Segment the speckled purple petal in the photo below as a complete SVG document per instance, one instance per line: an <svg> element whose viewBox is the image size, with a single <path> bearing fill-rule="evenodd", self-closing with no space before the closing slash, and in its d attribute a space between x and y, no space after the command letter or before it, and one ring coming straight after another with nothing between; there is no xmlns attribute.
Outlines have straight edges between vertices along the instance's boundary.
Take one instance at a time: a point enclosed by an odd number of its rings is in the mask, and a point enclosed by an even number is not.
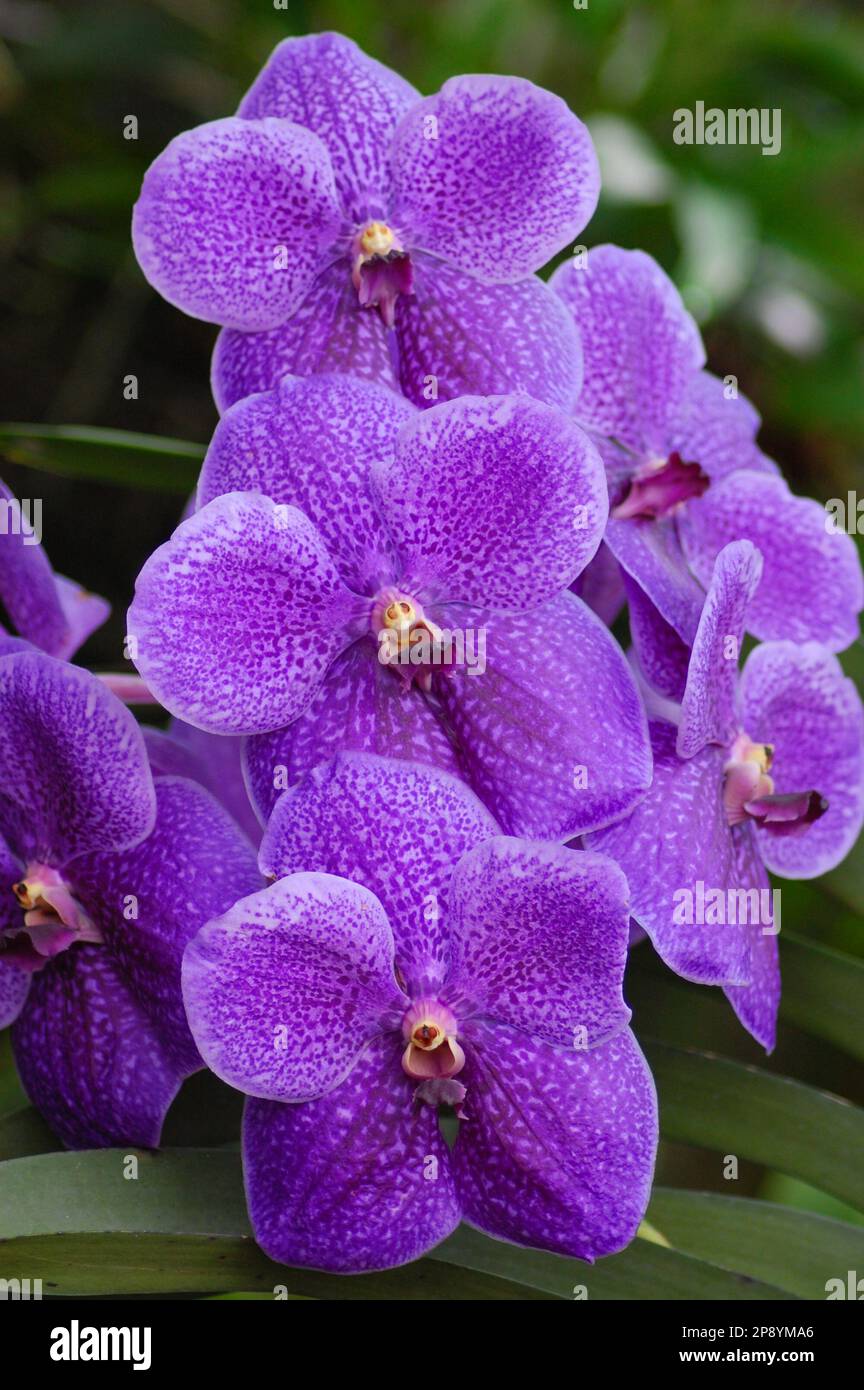
<svg viewBox="0 0 864 1390"><path fill-rule="evenodd" d="M242 763L243 739L226 735L212 735L175 719L167 732L147 725L143 730L151 767L155 774L188 778L198 783L219 801L252 844L258 845L262 828L245 786Z"/></svg>
<svg viewBox="0 0 864 1390"><path fill-rule="evenodd" d="M278 45L242 101L237 114L250 120L274 115L315 131L329 151L342 206L355 220L384 215L390 183L390 144L399 118L420 99L418 92L395 72L364 53L352 40L335 32L288 38Z"/></svg>
<svg viewBox="0 0 864 1390"><path fill-rule="evenodd" d="M688 646L692 646L704 602L705 591L689 571L678 539L677 518L671 517L658 521L643 519L609 520L604 539L624 571L641 586L662 617ZM714 556L705 582L710 582Z"/></svg>
<svg viewBox="0 0 864 1390"><path fill-rule="evenodd" d="M612 625L626 602L626 596L622 573L614 556L606 544L602 543L595 555L573 584L573 590L608 626Z"/></svg>
<svg viewBox="0 0 864 1390"><path fill-rule="evenodd" d="M436 690L459 745L464 775L507 833L538 839L565 840L628 814L651 783L651 758L644 712L628 663L603 623L569 591L538 610L523 614L496 614L450 608L446 626L479 628L486 632L486 670L476 676L459 667L451 676L437 678Z"/></svg>
<svg viewBox="0 0 864 1390"><path fill-rule="evenodd" d="M377 1038L340 1087L314 1102L292 1105L259 1100L247 1100L243 1129L244 1172L250 1217L257 1242L271 1258L287 1264L349 1274L391 1267L416 1259L451 1233L460 1220L449 1155L434 1108L415 1102L414 1087L400 1070L401 1036Z"/></svg>
<svg viewBox="0 0 864 1390"><path fill-rule="evenodd" d="M0 1028L6 1028L18 1017L26 999L31 977L31 973L3 961L0 956Z"/></svg>
<svg viewBox="0 0 864 1390"><path fill-rule="evenodd" d="M801 642L816 640L833 651L843 650L859 636L857 615L864 604L862 570L853 539L845 534L828 531L825 509L812 499L795 497L780 477L744 470L733 472L683 509L679 529L685 553L694 572L704 584L718 552L727 542L746 537L763 552L765 574L749 611L748 629L763 640L786 639Z"/></svg>
<svg viewBox="0 0 864 1390"><path fill-rule="evenodd" d="M168 1048L110 952L98 945L74 945L32 976L30 994L12 1032L16 1063L27 1095L67 1147L78 1149L122 1145L157 1147L164 1117L186 1072L170 1058Z"/></svg>
<svg viewBox="0 0 864 1390"><path fill-rule="evenodd" d="M398 390L399 385L392 365L389 336L377 311L361 307L351 279L348 258L341 258L322 271L295 312L282 324L266 332L247 333L225 328L217 338L212 359L211 384L217 407L222 411L251 394L275 388L286 374L309 377L318 373L349 372L355 377Z"/></svg>
<svg viewBox="0 0 864 1390"><path fill-rule="evenodd" d="M749 605L758 588L762 572L761 553L746 540L728 544L718 555L690 658L677 741L678 756L690 758L709 743L721 744L728 749L737 731L736 695L739 657L745 631Z"/></svg>
<svg viewBox="0 0 864 1390"><path fill-rule="evenodd" d="M628 606L629 627L638 672L650 689L666 699L681 703L685 689L691 649L663 617L643 589L631 576L624 572L623 577Z"/></svg>
<svg viewBox="0 0 864 1390"><path fill-rule="evenodd" d="M602 464L589 438L561 412L524 396L467 397L441 404L419 416L402 431L394 460L382 460L373 475L385 518L401 557L405 575L428 598L478 603L490 607L524 608L541 603L574 580L597 550L606 523L608 504Z"/></svg>
<svg viewBox="0 0 864 1390"><path fill-rule="evenodd" d="M757 886L744 879L736 862L735 841L752 832L746 824L733 833L726 821L722 800L723 770L728 751L710 745L685 762L675 752L676 729L671 724L651 723L654 758L654 781L648 794L628 819L586 838L588 847L609 856L621 866L630 885L633 917L648 932L659 954L674 971L688 979L707 984L748 983L751 927L745 924L712 925L696 921L700 880L705 892ZM679 920L688 914L694 921Z"/></svg>
<svg viewBox="0 0 864 1390"><path fill-rule="evenodd" d="M666 457L670 451L670 424L693 376L704 363L704 351L696 324L684 307L677 289L653 259L641 251L628 251L613 245L601 245L590 250L584 260L567 262L554 273L549 285L571 309L582 340L585 378L576 413L584 426L620 442L641 456Z"/></svg>
<svg viewBox="0 0 864 1390"><path fill-rule="evenodd" d="M414 293L398 302L396 316L400 383L405 395L420 407L466 395L493 395L521 392L571 413L582 382L582 356L578 332L566 307L537 276L528 276L511 285L486 285L443 261L413 252Z"/></svg>
<svg viewBox="0 0 864 1390"><path fill-rule="evenodd" d="M180 988L180 968L184 947L199 928L212 917L228 910L237 899L261 887L254 850L221 806L202 788L182 777L157 777L157 815L153 831L139 847L121 854L88 854L72 865L71 890L100 929L105 945L122 969L126 981L158 1033L164 1050L175 1065L188 1074L202 1065L187 1025Z"/></svg>
<svg viewBox="0 0 864 1390"><path fill-rule="evenodd" d="M400 676L380 663L376 646L363 638L334 660L309 708L290 725L273 733L252 736L245 742L244 765L249 794L265 822L280 794L307 772L341 751L365 752L431 764L440 770L459 775L459 760L439 711L415 686L408 687Z"/></svg>
<svg viewBox="0 0 864 1390"><path fill-rule="evenodd" d="M275 329L299 307L320 271L335 258L334 244L343 227L329 156L319 137L299 126L279 119L249 120L227 117L179 134L147 170L133 217L133 242L139 265L150 283L171 303L194 317L245 331Z"/></svg>
<svg viewBox="0 0 864 1390"><path fill-rule="evenodd" d="M669 450L678 452L682 460L696 462L715 482L738 468L777 474L777 466L760 450L755 441L761 423L759 415L749 400L741 394L732 394L733 387L706 370L691 377L686 391L670 421Z"/></svg>
<svg viewBox="0 0 864 1390"><path fill-rule="evenodd" d="M441 984L449 958L448 905L452 872L464 853L499 833L495 821L469 789L454 778L429 767L361 754L343 754L315 771L280 799L270 820L259 855L263 873L284 876L302 868L337 874L362 884L379 898L392 925L398 966L414 995Z"/></svg>
<svg viewBox="0 0 864 1390"><path fill-rule="evenodd" d="M127 629L137 644L135 663L156 699L174 714L210 732L241 734L279 728L301 713L313 698L332 659L351 642L350 628L357 602L345 587L315 527L301 512L252 493L232 493L213 501L178 527L171 539L148 559L138 578Z"/></svg>
<svg viewBox="0 0 864 1390"><path fill-rule="evenodd" d="M375 461L393 459L398 431L417 415L413 407L397 393L344 376L334 375L304 379L288 377L273 391L251 397L232 407L219 422L205 459L198 487L198 507L228 492L258 491L278 503L297 507L316 526L346 583L357 592L374 594L381 585L393 579L395 559L392 544L369 488L369 473Z"/></svg>
<svg viewBox="0 0 864 1390"><path fill-rule="evenodd" d="M451 967L447 998L464 998L474 1014L509 1025L559 1047L583 1049L603 1044L628 1024L630 1014L621 993L629 939L629 908L627 883L618 866L600 856L560 846L498 836L467 852L456 867L451 888Z"/></svg>
<svg viewBox="0 0 864 1390"><path fill-rule="evenodd" d="M63 659L69 660L92 633L110 617L111 607L107 600L82 588L79 584L63 576L54 574L54 578L57 594L66 623L66 633L58 648L49 653Z"/></svg>
<svg viewBox="0 0 864 1390"><path fill-rule="evenodd" d="M393 937L385 911L372 893L362 886L331 875L300 872L242 900L202 928L188 946L183 963L183 997L192 1034L208 1066L225 1081L248 1094L272 1100L299 1102L324 1094L342 1082L378 1032L398 1025L407 1003L396 983L393 970Z"/></svg>
<svg viewBox="0 0 864 1390"><path fill-rule="evenodd" d="M739 701L741 725L752 739L770 743L774 749L771 773L777 793L816 790L829 802L827 812L796 835L780 836L760 826L755 832L764 863L773 873L792 879L817 877L842 861L858 837L864 818L864 713L854 683L844 676L836 657L814 642L799 646L791 642L761 644L750 654L742 674Z"/></svg>
<svg viewBox="0 0 864 1390"><path fill-rule="evenodd" d="M512 281L537 270L579 234L594 213L600 189L599 168L588 131L560 98L521 78L484 75L451 77L437 94L412 105L396 130L393 147L394 191L393 219L409 245L432 253L492 284Z"/></svg>
<svg viewBox="0 0 864 1390"><path fill-rule="evenodd" d="M140 842L151 830L155 813L155 798L142 734L132 714L90 673L31 650L4 657L0 666L0 826L12 849L22 860L37 859L57 868L86 850L124 850Z"/></svg>
<svg viewBox="0 0 864 1390"><path fill-rule="evenodd" d="M460 1076L468 1090L453 1159L458 1194L466 1221L498 1238L588 1260L622 1249L634 1236L648 1203L657 1143L656 1095L650 1072L629 1028L590 1052L551 1047L508 1027L477 1022L465 1033L466 1066Z"/></svg>
<svg viewBox="0 0 864 1390"><path fill-rule="evenodd" d="M751 983L744 986L729 986L724 991L740 1022L767 1052L773 1051L776 1041L777 1016L781 997L781 981L777 935L755 932L751 938ZM769 879L763 868L765 886Z"/></svg>

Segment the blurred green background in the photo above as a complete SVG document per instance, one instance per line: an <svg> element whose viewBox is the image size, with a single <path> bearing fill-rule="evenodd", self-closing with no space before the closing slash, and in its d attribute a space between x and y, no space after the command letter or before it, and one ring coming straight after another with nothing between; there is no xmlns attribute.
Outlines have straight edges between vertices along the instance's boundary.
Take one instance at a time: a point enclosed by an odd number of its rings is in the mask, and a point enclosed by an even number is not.
<svg viewBox="0 0 864 1390"><path fill-rule="evenodd" d="M339 0L276 7L270 0L4 0L0 9L0 300L3 315L1 420L110 426L206 442L216 419L208 388L209 357L216 329L181 316L149 290L130 253L129 216L144 170L169 139L183 128L230 113L275 43L288 34L338 28L429 93L458 71L519 73L563 95L594 132L605 178L600 207L583 240L645 247L673 275L702 326L713 370L733 374L764 415L763 447L781 462L794 488L824 500L864 488L860 459L864 437L864 8L855 2L785 3L781 0L590 0L583 10L568 0ZM93 483L10 465L3 471L16 493L45 498L45 543L55 567L112 599L116 615L81 655L92 666L118 665L124 612L139 565L175 524L183 500L180 492ZM678 985L666 1000L647 946L635 956L630 995L690 1043L753 1063L762 1060L715 993ZM783 885L784 927L864 957L862 861L860 853L818 885ZM709 106L782 109L782 151L772 159L753 146L678 146L672 141L673 112L702 100ZM864 1067L787 1016L772 1067L862 1103ZM728 1191L715 1156L667 1143L659 1176L666 1182ZM830 1198L746 1164L735 1189L834 1211ZM124 400L123 379L130 372L139 378L138 400ZM864 669L860 646L843 658L852 672ZM122 136L127 115L137 116L139 139Z"/></svg>

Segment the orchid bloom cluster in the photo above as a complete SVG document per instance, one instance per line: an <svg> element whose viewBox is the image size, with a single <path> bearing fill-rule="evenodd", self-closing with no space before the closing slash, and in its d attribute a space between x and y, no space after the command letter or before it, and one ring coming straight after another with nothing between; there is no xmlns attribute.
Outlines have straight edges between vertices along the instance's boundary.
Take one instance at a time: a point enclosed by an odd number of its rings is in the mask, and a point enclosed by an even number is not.
<svg viewBox="0 0 864 1390"><path fill-rule="evenodd" d="M203 1064L246 1096L242 1154L256 1239L275 1260L348 1275L415 1260L466 1221L497 1238L588 1260L620 1250L635 1236L649 1197L659 1127L652 1077L632 1033L623 991L630 943L645 933L668 966L687 980L722 989L745 1029L770 1051L780 995L776 912L763 913L771 880L821 875L847 854L864 821L864 715L837 657L857 636L864 591L856 551L815 502L795 497L756 441L760 419L732 379L709 375L698 330L664 272L645 254L605 245L571 257L545 282L536 273L582 234L600 193L589 132L558 98L517 77L462 76L426 98L338 34L283 41L233 116L179 135L148 170L132 222L143 274L177 308L220 326L212 370L219 419L187 517L142 568L129 614L127 644L140 676L172 725L141 730L110 685L69 662L105 607L54 575L40 547L0 536L0 592L19 634L0 637L0 849L7 873L0 919L0 1022L10 1022L23 1085L67 1145L154 1144L179 1083Z"/></svg>

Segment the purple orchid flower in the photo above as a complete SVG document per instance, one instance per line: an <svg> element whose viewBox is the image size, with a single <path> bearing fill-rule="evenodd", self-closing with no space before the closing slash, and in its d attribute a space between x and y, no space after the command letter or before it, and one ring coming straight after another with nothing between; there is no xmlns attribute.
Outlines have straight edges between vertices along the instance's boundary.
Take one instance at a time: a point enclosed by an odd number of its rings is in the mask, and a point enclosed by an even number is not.
<svg viewBox="0 0 864 1390"><path fill-rule="evenodd" d="M602 623L567 587L597 550L606 519L603 467L590 441L565 414L524 396L461 399L421 412L387 389L335 376L286 380L277 391L250 398L226 412L202 468L198 511L150 558L139 576L127 626L137 645L137 667L161 703L179 717L215 733L247 734L247 782L263 820L281 791L310 768L345 747L430 762L468 779L508 832L562 840L626 814L651 783L646 719L628 663Z"/></svg>
<svg viewBox="0 0 864 1390"><path fill-rule="evenodd" d="M744 397L727 395L725 384L701 369L706 359L698 331L671 282L648 255L608 245L592 249L581 267L573 261L556 271L550 284L572 311L582 336L585 377L575 416L597 442L607 467L611 510L605 541L621 565L634 619L633 638L641 661L647 649L666 658L644 675L665 694L681 699L688 658L717 553L728 543L747 538L763 552L764 574L748 615L749 631L763 640L819 641L833 652L845 649L858 635L857 615L864 603L861 566L851 537L829 531L824 510L813 500L792 496L777 467L755 444L760 417Z"/></svg>
<svg viewBox="0 0 864 1390"><path fill-rule="evenodd" d="M219 408L276 385L284 375L343 371L398 388L419 406L465 394L498 394L520 389L567 409L575 400L582 371L578 337L562 304L533 273L576 238L595 211L600 177L590 136L561 99L521 78L482 75L453 78L428 99L341 35L328 33L283 41L244 98L236 117L212 122L178 136L149 169L133 217L136 257L149 281L165 298L189 314L224 326L214 357L213 388Z"/></svg>
<svg viewBox="0 0 864 1390"><path fill-rule="evenodd" d="M110 612L110 605L102 598L86 592L75 582L54 573L42 546L34 519L4 484L0 481L0 511L4 520L0 530L0 602L19 637L53 656L69 659L92 632L106 620ZM12 652L20 647L0 623L0 652Z"/></svg>
<svg viewBox="0 0 864 1390"><path fill-rule="evenodd" d="M281 797L265 835L259 863L267 874L284 876L201 929L183 958L183 987L190 1027L210 1067L247 1096L242 1135L246 1188L255 1237L272 1259L346 1274L386 1268L417 1258L453 1231L460 1218L501 1239L588 1259L619 1250L634 1236L648 1199L657 1137L656 1101L651 1075L630 1030L621 988L628 938L627 886L620 871L602 856L506 837L464 783L431 768L356 753L335 758ZM438 1128L440 1104L454 1108L461 1122L452 1155Z"/></svg>
<svg viewBox="0 0 864 1390"><path fill-rule="evenodd" d="M202 785L229 813L251 843L257 847L261 837L261 824L250 800L245 784L242 760L243 739L233 737L212 735L180 720L173 720L168 731L149 726L141 728L153 774L185 777Z"/></svg>
<svg viewBox="0 0 864 1390"><path fill-rule="evenodd" d="M260 884L254 852L224 811L203 789L180 777L151 777L142 735L131 713L91 674L31 650L0 659L0 1011L0 1027L14 1021L13 1044L20 1075L29 1097L68 1147L158 1143L163 1117L183 1078L202 1066L183 1013L179 974L183 949L200 924Z"/></svg>
<svg viewBox="0 0 864 1390"><path fill-rule="evenodd" d="M835 656L818 643L771 642L755 647L738 675L737 655L762 573L761 555L748 541L726 545L719 555L691 655L683 700L672 721L651 722L655 780L648 795L627 820L587 838L586 844L618 861L631 884L633 915L669 966L687 979L723 987L741 1022L768 1051L773 1047L780 990L777 943L781 916L769 894L768 871L790 880L817 877L840 862L857 839L864 817L864 714L853 683L845 677Z"/></svg>

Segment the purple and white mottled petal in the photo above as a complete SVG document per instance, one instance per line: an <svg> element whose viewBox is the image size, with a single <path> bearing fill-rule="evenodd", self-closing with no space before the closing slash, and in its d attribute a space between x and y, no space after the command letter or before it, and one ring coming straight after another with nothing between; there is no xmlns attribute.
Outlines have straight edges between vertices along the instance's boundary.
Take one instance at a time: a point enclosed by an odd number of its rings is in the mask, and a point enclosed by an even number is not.
<svg viewBox="0 0 864 1390"><path fill-rule="evenodd" d="M573 590L601 619L606 625L611 627L627 600L622 572L613 554L605 543L601 544L596 554L573 584Z"/></svg>
<svg viewBox="0 0 864 1390"><path fill-rule="evenodd" d="M399 430L417 415L413 407L397 393L338 374L304 379L288 376L275 390L240 401L222 417L206 455L198 487L198 507L231 492L260 492L276 503L297 507L316 527L346 583L355 591L372 593L394 578L395 559L392 544L368 485L372 464L393 458Z"/></svg>
<svg viewBox="0 0 864 1390"><path fill-rule="evenodd" d="M183 996L191 1031L207 1065L221 1078L247 1094L273 1100L296 1102L310 1100L339 1086L377 1033L397 1026L408 1003L396 984L393 968L393 935L383 907L367 888L328 874L298 873L242 899L199 931L187 948L182 968Z"/></svg>
<svg viewBox="0 0 864 1390"><path fill-rule="evenodd" d="M499 614L454 607L446 611L444 625L455 629L463 626L486 634L485 670L474 675L457 666L452 675L436 678L435 690L459 745L463 774L508 834L563 841L629 814L651 783L651 754L644 711L628 662L602 622L573 593L565 592L540 609L524 614Z"/></svg>
<svg viewBox="0 0 864 1390"><path fill-rule="evenodd" d="M157 809L155 827L143 844L121 854L87 854L72 865L71 887L100 930L106 949L114 956L137 1000L159 1034L164 1051L180 1069L189 1074L202 1065L186 1021L180 986L180 969L184 949L195 932L208 920L228 910L238 898L255 891L262 885L253 848L220 805L202 787L181 777L160 777L156 779Z"/></svg>
<svg viewBox="0 0 864 1390"><path fill-rule="evenodd" d="M24 651L4 657L0 665L0 827L12 850L23 860L38 860L58 868L79 854L94 849L117 851L135 846L151 831L155 814L155 797L143 738L133 715L89 672L34 651Z"/></svg>
<svg viewBox="0 0 864 1390"><path fill-rule="evenodd" d="M750 882L738 882L733 832L727 824L722 801L723 770L728 752L710 745L685 762L675 752L676 729L671 724L651 723L654 758L654 781L648 794L628 819L586 838L588 847L609 856L621 866L630 885L633 917L647 931L660 955L677 974L701 984L747 984L749 977L750 927L699 922L700 883L706 896L710 891L755 887ZM745 825L738 834L750 831Z"/></svg>
<svg viewBox="0 0 864 1390"><path fill-rule="evenodd" d="M670 451L670 425L694 375L704 363L704 350L696 324L684 307L678 291L656 262L642 251L628 251L614 245L601 245L590 250L582 262L566 262L551 276L550 285L572 312L583 343L584 383L575 414L585 427L618 441L642 457L667 457Z"/></svg>
<svg viewBox="0 0 864 1390"><path fill-rule="evenodd" d="M447 1001L465 1000L471 1012L567 1049L600 1046L626 1026L631 1016L621 993L629 939L628 885L618 866L608 859L562 846L498 836L468 852L458 863L452 882L450 911L452 964L447 987ZM464 1008L454 1001L453 1009L460 1018Z"/></svg>
<svg viewBox="0 0 864 1390"><path fill-rule="evenodd" d="M336 874L363 885L380 899L392 926L397 963L414 996L436 987L444 979L449 959L448 907L453 869L467 851L497 835L500 828L473 793L453 777L424 766L362 754L343 754L315 771L279 800L268 824L258 861L264 874L287 875L306 869Z"/></svg>
<svg viewBox="0 0 864 1390"><path fill-rule="evenodd" d="M843 650L859 636L858 614L864 604L864 580L854 540L843 532L831 532L824 508L812 499L793 496L781 477L743 470L732 473L683 508L678 527L687 561L698 578L706 584L718 551L731 540L748 539L763 552L764 576L749 611L748 630L763 640L817 641L833 651Z"/></svg>
<svg viewBox="0 0 864 1390"><path fill-rule="evenodd" d="M0 955L0 1029L6 1028L17 1018L21 1011L27 996L31 977L30 973L13 964L4 962Z"/></svg>
<svg viewBox="0 0 864 1390"><path fill-rule="evenodd" d="M280 43L242 101L237 114L248 119L278 117L308 128L320 138L328 149L342 206L357 221L384 215L390 184L390 146L396 126L405 112L421 99L419 93L398 74L364 53L351 39L333 32L289 38Z"/></svg>
<svg viewBox="0 0 864 1390"><path fill-rule="evenodd" d="M211 367L211 385L218 410L223 411L247 396L275 388L285 375L312 376L319 373L350 372L354 377L399 390L399 384L392 365L389 336L378 313L360 305L347 262L342 258L322 271L295 312L283 323L268 331L247 333L226 327L217 337Z"/></svg>
<svg viewBox="0 0 864 1390"><path fill-rule="evenodd" d="M330 159L322 142L310 131L282 119L246 120L226 117L185 132L174 138L148 169L133 214L133 244L142 273L166 300L193 317L244 331L272 330L298 309L320 271L335 258L334 245L343 228Z"/></svg>
<svg viewBox="0 0 864 1390"><path fill-rule="evenodd" d="M770 915L761 913L762 895L770 889L770 879L758 851L758 836L754 827L744 827L750 834L735 834L735 874L740 884L748 884L760 892L760 921L750 926L750 984L732 984L724 989L726 997L745 1028L767 1052L773 1052L776 1039L776 1016L781 1000L781 968L779 964L778 937L774 930L774 913L776 909L773 904Z"/></svg>
<svg viewBox="0 0 864 1390"><path fill-rule="evenodd" d="M748 540L729 543L718 555L690 658L677 741L677 751L681 758L690 758L710 742L729 746L737 733L736 693L740 650L746 628L749 606L758 587L762 573L761 553Z"/></svg>
<svg viewBox="0 0 864 1390"><path fill-rule="evenodd" d="M652 1076L629 1028L590 1052L552 1047L505 1026L475 1021L465 1031L466 1066L460 1076L468 1090L452 1162L464 1220L497 1238L588 1260L620 1250L634 1237L649 1199L657 1142L657 1102Z"/></svg>
<svg viewBox="0 0 864 1390"><path fill-rule="evenodd" d="M253 493L233 493L214 500L178 527L170 540L154 552L141 571L128 617L128 633L137 641L136 665L154 695L171 713L210 732L238 734L267 731L287 724L308 706L333 659L350 643L359 601L348 591L315 527L300 511Z"/></svg>
<svg viewBox="0 0 864 1390"><path fill-rule="evenodd" d="M625 573L638 583L664 619L688 646L693 646L706 592L689 571L679 541L676 516L657 521L645 519L609 519L604 539ZM715 556L712 557L705 581L706 587L710 580Z"/></svg>
<svg viewBox="0 0 864 1390"><path fill-rule="evenodd" d="M243 760L248 791L264 823L280 794L308 772L342 751L356 751L430 764L456 776L460 770L457 753L434 703L380 662L375 646L363 639L335 659L309 708L288 726L267 734L250 736L246 741Z"/></svg>
<svg viewBox="0 0 864 1390"><path fill-rule="evenodd" d="M393 141L394 198L393 220L409 245L431 253L490 283L511 282L538 270L581 232L595 211L600 189L599 169L590 134L562 99L524 79L483 74L450 78L438 93L415 104L401 120Z"/></svg>
<svg viewBox="0 0 864 1390"><path fill-rule="evenodd" d="M27 1096L67 1147L76 1149L128 1145L151 1148L159 1144L164 1117L187 1071L171 1059L164 1039L126 979L122 968L109 951L97 945L74 945L32 976L28 999L11 1032L16 1062Z"/></svg>
<svg viewBox="0 0 864 1390"><path fill-rule="evenodd" d="M69 660L92 633L110 617L111 607L107 600L85 590L77 583L63 576L54 574L54 580L58 598L66 623L66 634L58 648L50 652L59 658Z"/></svg>
<svg viewBox="0 0 864 1390"><path fill-rule="evenodd" d="M362 1273L406 1263L423 1255L453 1231L460 1220L449 1154L434 1108L415 1102L414 1087L400 1068L401 1036L376 1038L341 1086L308 1104L288 1105L253 1099L246 1102L243 1129L243 1155L247 1202L256 1241L272 1259L291 1265L347 1274Z"/></svg>
<svg viewBox="0 0 864 1390"><path fill-rule="evenodd" d="M542 603L575 579L598 549L609 512L603 464L587 436L562 412L525 396L467 397L441 404L415 418L401 433L394 460L383 460L372 474L382 509L402 561L403 579L430 600L472 602L488 607L525 608Z"/></svg>
<svg viewBox="0 0 864 1390"><path fill-rule="evenodd" d="M760 450L755 441L761 423L759 415L749 400L741 394L728 395L725 382L707 371L701 371L690 379L689 385L670 422L669 451L676 451L683 461L697 462L715 483L734 470L743 469L777 474L777 465Z"/></svg>
<svg viewBox="0 0 864 1390"><path fill-rule="evenodd" d="M16 631L25 639L52 655L65 656L69 639L68 622L61 603L56 578L42 545L38 542L28 504L22 505L4 484L0 481L0 507L5 513L5 523L0 533L0 602Z"/></svg>
<svg viewBox="0 0 864 1390"><path fill-rule="evenodd" d="M485 285L455 267L420 253L411 253L414 276L413 294L398 301L396 316L400 386L407 397L420 407L466 395L497 395L521 392L571 413L582 383L582 355L578 332L567 309L537 276L529 276L510 285Z"/></svg>
<svg viewBox="0 0 864 1390"><path fill-rule="evenodd" d="M651 689L665 699L680 703L684 695L691 650L671 625L667 623L643 589L631 576L624 572L624 586L627 598L630 633L639 674Z"/></svg>
<svg viewBox="0 0 864 1390"><path fill-rule="evenodd" d="M864 820L864 712L853 682L845 676L835 656L816 643L777 642L761 645L750 654L742 674L739 696L741 726L752 739L773 745L771 772L777 794L814 790L828 801L827 812L794 835L780 835L761 825L755 831L763 860L771 872L792 879L816 877L834 867L845 857L858 837Z"/></svg>
<svg viewBox="0 0 864 1390"><path fill-rule="evenodd" d="M260 840L261 826L246 789L243 771L243 739L226 735L212 735L175 719L167 732L150 726L142 728L153 774L188 778L200 784L225 808L250 842L256 846Z"/></svg>

